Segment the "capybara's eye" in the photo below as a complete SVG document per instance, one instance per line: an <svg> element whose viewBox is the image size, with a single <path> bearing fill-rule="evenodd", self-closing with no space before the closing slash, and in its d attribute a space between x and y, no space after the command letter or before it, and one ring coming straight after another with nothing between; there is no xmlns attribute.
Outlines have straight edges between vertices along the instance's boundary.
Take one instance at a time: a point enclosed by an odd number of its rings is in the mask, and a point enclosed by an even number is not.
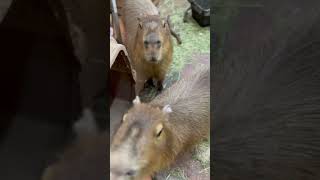
<svg viewBox="0 0 320 180"><path fill-rule="evenodd" d="M159 137L160 137L160 136L162 132L162 130L160 130L157 134L156 136Z"/></svg>
<svg viewBox="0 0 320 180"><path fill-rule="evenodd" d="M157 40L159 41L156 41L156 44L159 49L161 46L161 41Z"/></svg>
<svg viewBox="0 0 320 180"><path fill-rule="evenodd" d="M147 47L149 43L147 42L149 41L144 41L145 48L146 47Z"/></svg>
<svg viewBox="0 0 320 180"><path fill-rule="evenodd" d="M126 172L126 176L134 176L135 172L134 170L131 170Z"/></svg>
<svg viewBox="0 0 320 180"><path fill-rule="evenodd" d="M160 137L161 134L163 130L163 125L162 124L158 124L156 127L156 136L157 138Z"/></svg>

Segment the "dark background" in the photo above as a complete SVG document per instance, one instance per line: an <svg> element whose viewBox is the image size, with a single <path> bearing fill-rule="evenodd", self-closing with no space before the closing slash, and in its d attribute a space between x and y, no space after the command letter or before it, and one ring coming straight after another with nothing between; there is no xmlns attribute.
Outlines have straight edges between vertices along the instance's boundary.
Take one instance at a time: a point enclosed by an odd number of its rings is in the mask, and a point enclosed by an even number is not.
<svg viewBox="0 0 320 180"><path fill-rule="evenodd" d="M71 127L72 123L78 119L84 106L90 106L96 114L102 128L107 129L108 111L104 103L107 96L107 79L108 63L103 57L107 56L108 44L106 40L107 34L105 30L109 19L104 16L109 10L105 1L72 1L68 8L75 8L72 12L83 27L89 38L88 46L90 59L98 60L99 64L89 63L86 69L82 69L81 65L73 53L73 49L67 27L59 20L55 17L52 8L52 1L34 0L13 0L9 10L0 24L0 58L1 62L0 69L0 105L0 180L28 179L32 180L39 179L44 169L57 158L57 153L62 151L66 144L72 140L73 134ZM63 12L61 1L55 1L58 8ZM83 79L79 80L79 74L82 70Z"/></svg>
<svg viewBox="0 0 320 180"><path fill-rule="evenodd" d="M213 68L212 84L213 96L213 115L211 133L213 150L211 156L213 179L220 180L264 179L281 180L285 179L296 180L313 180L320 179L320 90L320 14L319 10L320 2L315 0L306 1L290 0L277 1L251 0L240 1L232 0L216 0L213 4L213 20L212 27L215 32L216 43L213 47L211 61Z"/></svg>

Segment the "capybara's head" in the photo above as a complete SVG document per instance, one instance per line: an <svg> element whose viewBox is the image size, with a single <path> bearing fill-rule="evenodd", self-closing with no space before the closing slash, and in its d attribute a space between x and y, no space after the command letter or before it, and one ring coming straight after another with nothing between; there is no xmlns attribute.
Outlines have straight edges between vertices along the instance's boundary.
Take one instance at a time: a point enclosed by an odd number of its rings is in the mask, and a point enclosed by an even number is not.
<svg viewBox="0 0 320 180"><path fill-rule="evenodd" d="M147 16L141 15L138 19L138 24L137 38L138 42L137 43L141 44L140 48L141 47L144 53L144 58L147 62L154 63L158 63L164 58L163 54L169 46L171 42L170 29L169 31L167 20L165 19L159 18L161 17L157 15L151 16Z"/></svg>
<svg viewBox="0 0 320 180"><path fill-rule="evenodd" d="M121 179L126 180L140 180L153 174L162 164L164 159L172 153L163 153L168 152L166 147L170 134L166 128L166 124L168 120L169 113L172 111L170 106L168 105L162 108L156 107L146 104L140 102L139 97L134 100L134 105L123 117L123 122L113 137L110 149L110 176L111 180Z"/></svg>

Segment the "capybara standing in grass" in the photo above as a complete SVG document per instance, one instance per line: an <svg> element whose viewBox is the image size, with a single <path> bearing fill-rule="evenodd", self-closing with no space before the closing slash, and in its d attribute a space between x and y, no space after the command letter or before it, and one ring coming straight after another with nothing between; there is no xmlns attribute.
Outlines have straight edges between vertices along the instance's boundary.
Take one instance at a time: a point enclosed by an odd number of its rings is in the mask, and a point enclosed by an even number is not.
<svg viewBox="0 0 320 180"><path fill-rule="evenodd" d="M197 69L190 76L180 80L163 92L148 104L141 103L138 96L134 101L134 105L123 117L123 122L113 137L110 149L110 172L113 180L120 179L133 179L137 180L148 175L152 175L160 170L169 167L175 160L178 155L188 150L203 139L208 137L210 122L210 77L209 68L203 66Z"/></svg>
<svg viewBox="0 0 320 180"><path fill-rule="evenodd" d="M163 86L163 80L164 80L169 67L172 61L173 49L171 34L167 19L160 18L159 12L151 0L124 0L123 3L122 14L122 18L124 22L125 36L125 42L133 68L136 72L137 77L136 86L136 93L139 93L143 88L146 81L151 79L158 90L162 90Z"/></svg>

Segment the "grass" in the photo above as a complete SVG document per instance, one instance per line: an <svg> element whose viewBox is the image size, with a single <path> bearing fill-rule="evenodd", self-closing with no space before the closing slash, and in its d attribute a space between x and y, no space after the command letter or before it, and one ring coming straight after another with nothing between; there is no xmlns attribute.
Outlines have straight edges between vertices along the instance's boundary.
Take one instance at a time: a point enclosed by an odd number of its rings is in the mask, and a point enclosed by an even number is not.
<svg viewBox="0 0 320 180"><path fill-rule="evenodd" d="M188 179L186 175L185 174L184 170L180 168L176 168L172 170L171 169L170 173L166 178L166 180L186 180Z"/></svg>
<svg viewBox="0 0 320 180"><path fill-rule="evenodd" d="M195 154L194 152L193 157L196 161L197 159L201 164L203 168L207 168L210 167L210 142L208 141L204 141L204 142L197 146L195 150Z"/></svg>
<svg viewBox="0 0 320 180"><path fill-rule="evenodd" d="M182 45L177 45L175 37L173 39L174 43L174 47L173 62L170 68L169 76L175 75L175 73L179 73L185 65L191 62L191 58L193 54L200 53L210 53L210 28L208 27L203 28L198 25L192 18L188 18L188 22L186 23L183 22L183 18L186 8L180 7L175 4L175 1L169 0L165 0L163 4L161 5L160 9L162 14L169 14L171 18L172 23L174 26L176 31L179 33L182 40Z"/></svg>

